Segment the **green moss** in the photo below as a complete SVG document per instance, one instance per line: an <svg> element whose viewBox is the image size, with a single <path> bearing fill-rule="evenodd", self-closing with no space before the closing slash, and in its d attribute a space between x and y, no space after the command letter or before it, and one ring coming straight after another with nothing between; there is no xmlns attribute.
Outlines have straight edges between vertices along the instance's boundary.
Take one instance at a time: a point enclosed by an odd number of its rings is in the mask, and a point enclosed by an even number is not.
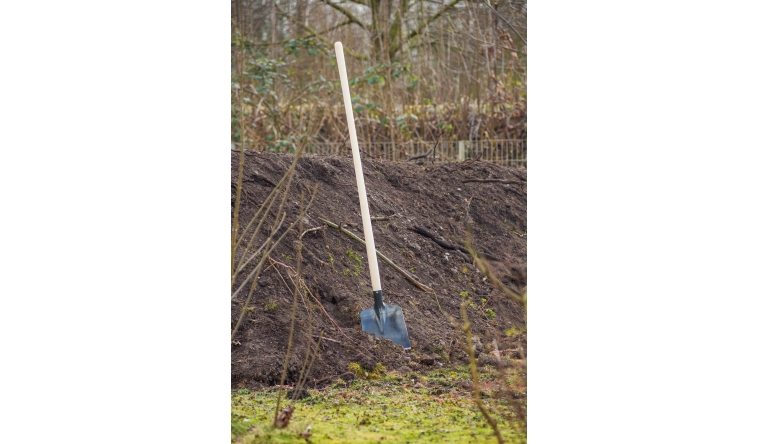
<svg viewBox="0 0 770 444"><path fill-rule="evenodd" d="M294 404L295 410L289 426L282 430L271 427L275 405L276 390L268 390L247 394L232 393L232 438L242 443L305 443L299 434L311 425L310 442L315 444L332 443L369 443L378 442L401 443L417 443L440 442L449 444L474 442L497 443L493 433L474 403L470 391L462 386L471 379L467 366L445 369L425 374L394 377L389 375L377 380L355 380L346 388L343 383L321 390L308 389L309 396ZM514 420L514 408L503 401L485 397L487 407L497 420L505 443L527 443L524 425ZM494 374L482 374L481 386L494 382Z"/></svg>
<svg viewBox="0 0 770 444"><path fill-rule="evenodd" d="M366 368L356 363L350 363L347 368L357 379L366 379L371 380L380 379L387 371L384 365L377 363L373 369Z"/></svg>
<svg viewBox="0 0 770 444"><path fill-rule="evenodd" d="M350 363L347 368L356 378L363 379L365 376L365 370L359 364L355 363Z"/></svg>
<svg viewBox="0 0 770 444"><path fill-rule="evenodd" d="M248 419L244 416L236 414L231 414L231 433L233 436L237 436L246 434L249 431L250 425L243 420Z"/></svg>

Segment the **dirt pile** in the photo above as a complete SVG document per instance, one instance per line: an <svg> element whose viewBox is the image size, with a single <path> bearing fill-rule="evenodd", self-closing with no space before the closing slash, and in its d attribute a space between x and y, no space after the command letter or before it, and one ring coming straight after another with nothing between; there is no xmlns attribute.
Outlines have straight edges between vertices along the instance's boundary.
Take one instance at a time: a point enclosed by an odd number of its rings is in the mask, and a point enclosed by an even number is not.
<svg viewBox="0 0 770 444"><path fill-rule="evenodd" d="M315 342L323 330L324 338L310 375L311 385L352 377L348 368L351 362L372 370L379 362L389 370L414 371L468 361L457 330L449 319L460 320L460 303L472 300L468 311L477 348L488 360L493 340L504 354L515 356L526 334L506 335L506 330L524 325L523 307L505 297L477 270L468 254L439 244L464 245L467 227L470 223L473 248L497 259L490 262L495 272L511 289L526 286L526 170L506 167L480 161L439 165L428 162L398 163L364 160L363 165L371 216L385 219L373 221L374 238L378 250L432 291L424 293L380 259L379 265L385 303L403 307L413 350L406 351L388 341L377 339L361 331L359 312L372 306L372 295L365 246L345 234L322 223L321 217L363 237L352 157L304 156L299 160L287 202L287 221L297 219L301 193L318 185L318 191L302 230L325 227L305 234L302 239L302 278L309 291L300 292L288 381L297 380L308 348L308 332ZM279 382L290 330L294 267L296 267L298 231L289 232L271 256L272 263L264 269L244 321L231 346L232 386L256 387ZM240 218L243 227L288 169L293 156L249 153L246 157ZM232 326L238 319L247 291L232 301ZM234 203L239 156L232 152L232 199ZM247 273L242 273L236 282L236 288ZM423 235L426 231L441 243Z"/></svg>

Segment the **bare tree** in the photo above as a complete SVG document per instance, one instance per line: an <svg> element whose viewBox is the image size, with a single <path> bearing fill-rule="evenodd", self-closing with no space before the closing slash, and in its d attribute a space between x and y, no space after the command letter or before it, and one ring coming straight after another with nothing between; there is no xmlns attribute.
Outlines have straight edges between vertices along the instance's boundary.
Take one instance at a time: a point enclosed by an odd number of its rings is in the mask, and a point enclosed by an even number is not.
<svg viewBox="0 0 770 444"><path fill-rule="evenodd" d="M341 142L346 139L331 43L342 40L348 55L349 77L362 139L372 142L389 141L434 140L440 133L445 139L526 138L526 0L233 0L233 88L243 88L245 104L243 115L233 114L233 141L255 145L269 145L273 150L292 145L311 128L320 128L310 137L323 142ZM236 121L242 118L247 120L241 132ZM253 104L261 100L264 105L258 110Z"/></svg>

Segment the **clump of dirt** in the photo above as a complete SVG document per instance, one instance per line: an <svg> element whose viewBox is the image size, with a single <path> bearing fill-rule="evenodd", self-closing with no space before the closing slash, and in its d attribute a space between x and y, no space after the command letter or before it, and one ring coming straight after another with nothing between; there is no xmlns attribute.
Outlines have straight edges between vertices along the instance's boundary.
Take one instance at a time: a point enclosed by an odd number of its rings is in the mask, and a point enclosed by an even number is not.
<svg viewBox="0 0 770 444"><path fill-rule="evenodd" d="M418 371L464 362L468 359L457 326L452 323L460 321L460 303L471 301L468 311L477 352L491 354L494 341L500 351L521 355L526 333L510 336L504 333L512 327L524 326L524 309L491 285L464 251L446 248L416 231L417 226L445 244L464 245L469 227L472 247L496 259L489 262L494 272L509 288L520 289L526 286L526 170L477 161L436 165L429 162L405 163L364 160L363 165L371 216L386 218L372 222L376 249L433 291L424 293L380 259L379 266L385 303L402 306L413 349L407 350L361 331L359 312L374 305L365 246L340 231L326 226L319 218L333 222L364 238L352 157L304 156L299 160L286 205L286 221L297 219L301 194L318 185L317 194L302 229L325 227L302 236L302 278L310 292L301 291L287 381L298 380L311 338L314 345L323 331L319 353L313 364L309 380L314 385L351 377L348 367L352 362L372 370L379 362L389 370ZM271 255L273 265L266 266L231 350L231 385L254 388L279 383L290 332L294 269L297 258L298 229L290 231ZM293 155L248 153L245 165L240 220L244 227L292 163ZM232 301L232 326L238 320L247 291ZM238 153L232 152L232 199L234 203L238 168ZM238 287L247 273L241 273L233 288ZM261 238L266 238L268 228L263 226Z"/></svg>

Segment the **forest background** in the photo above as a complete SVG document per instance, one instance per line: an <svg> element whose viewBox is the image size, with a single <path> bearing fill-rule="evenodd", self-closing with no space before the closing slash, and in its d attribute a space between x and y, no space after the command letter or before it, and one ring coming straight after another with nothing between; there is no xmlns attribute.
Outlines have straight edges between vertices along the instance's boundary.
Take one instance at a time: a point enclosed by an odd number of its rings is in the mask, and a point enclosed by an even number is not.
<svg viewBox="0 0 770 444"><path fill-rule="evenodd" d="M512 139L525 142L527 135L527 1L507 0L484 1L446 0L233 0L232 5L232 59L231 136L235 148L245 141L247 148L275 152L292 151L302 139L314 144L344 143L348 137L333 47L334 41L341 41L344 46L359 139L363 144L377 142L398 143L432 141Z"/></svg>

